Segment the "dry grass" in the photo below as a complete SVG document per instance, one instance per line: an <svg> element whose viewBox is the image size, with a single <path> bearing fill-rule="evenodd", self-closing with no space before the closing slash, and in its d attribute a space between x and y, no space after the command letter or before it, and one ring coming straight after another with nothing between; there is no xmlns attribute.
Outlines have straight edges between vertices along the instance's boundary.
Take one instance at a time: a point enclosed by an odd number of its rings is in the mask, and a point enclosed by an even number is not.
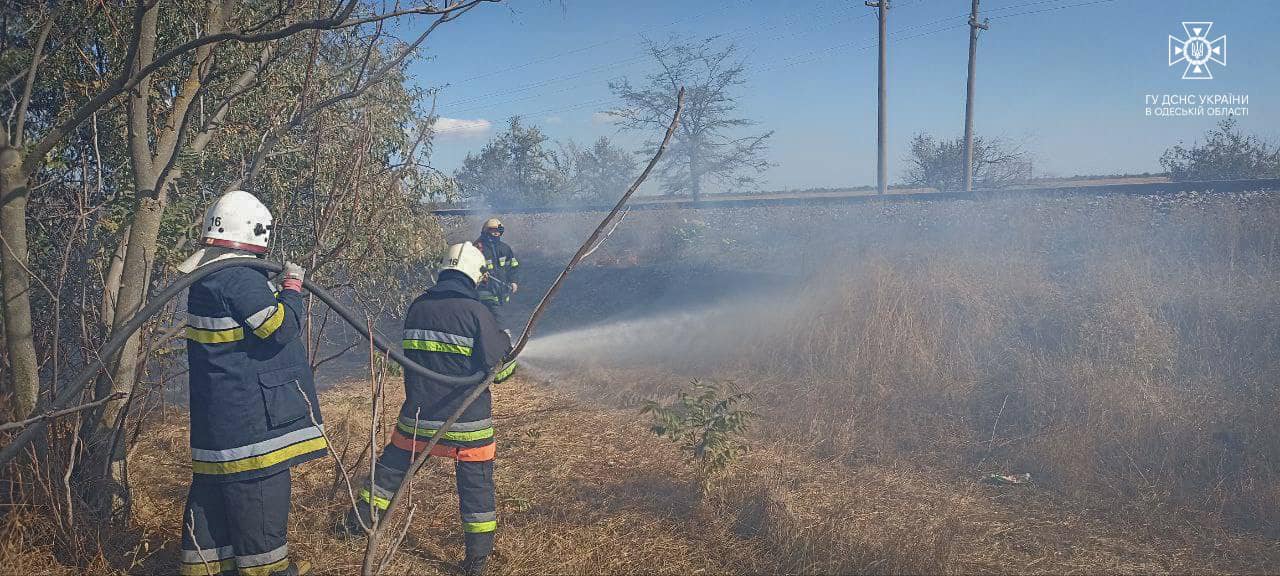
<svg viewBox="0 0 1280 576"><path fill-rule="evenodd" d="M1268 199L1171 202L1125 199L870 206L853 216L848 210L704 213L697 217L729 232L676 246L644 233L690 226L685 216L634 214L600 256L652 262L673 252L700 268L789 265L807 277L801 290L715 318L708 326L685 326L687 342L720 337L731 344L654 359L607 354L561 367L561 375L527 374L497 389L499 532L496 573L1276 573L1280 550L1272 537L1280 524L1280 354L1280 201ZM0 522L0 566L30 574L172 572L176 564L181 508L189 473L184 416L170 411L165 424L151 425L132 454L135 513L128 527L106 533L100 552L57 555L51 520L37 508L12 510ZM643 399L667 396L689 376L718 377L754 393L764 418L752 439L753 448L706 499L699 499L694 474L674 448L650 434L634 409ZM332 575L358 572L364 542L339 539L328 530L349 504L330 461L315 461L296 470L290 548ZM391 574L452 574L462 553L450 465L437 462L417 483L415 524ZM321 394L329 432L348 465L366 473L368 383L354 382ZM992 487L976 480L991 471L1033 473L1032 487Z"/></svg>
<svg viewBox="0 0 1280 576"><path fill-rule="evenodd" d="M593 407L524 377L498 389L495 402L500 446L497 476L501 524L494 566L497 574L888 573L1035 572L1039 573L1268 572L1280 556L1271 541L1234 535L1218 524L1191 526L1173 515L1144 517L1143 522L1119 520L1107 513L1070 509L1045 490L984 487L964 477L953 477L907 462L852 465L813 457L809 450L791 443L756 447L706 500L699 500L695 476L670 446L650 436L633 411ZM188 476L183 417L171 413L171 426L145 435L132 466L137 500L132 525L105 539L102 555L84 568L96 573L172 573L176 567L181 508ZM331 461L321 459L296 469L289 544L297 557L311 559L326 574L358 573L364 541L337 538L328 529L348 504L343 490L333 493L334 470ZM454 574L462 551L450 465L441 462L417 480L415 524L390 574ZM321 394L329 429L340 454L351 438L346 460L353 465L367 436L367 384L353 383ZM68 574L80 571L60 563L32 530L41 526L34 513L6 518L1 562L25 574Z"/></svg>

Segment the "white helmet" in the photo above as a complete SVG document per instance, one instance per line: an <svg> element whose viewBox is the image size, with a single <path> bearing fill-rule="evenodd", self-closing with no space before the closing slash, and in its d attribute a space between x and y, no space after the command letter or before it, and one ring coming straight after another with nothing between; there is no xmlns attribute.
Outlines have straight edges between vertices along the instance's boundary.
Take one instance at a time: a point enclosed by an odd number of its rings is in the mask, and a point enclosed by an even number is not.
<svg viewBox="0 0 1280 576"><path fill-rule="evenodd" d="M447 270L455 270L463 273L474 282L479 283L485 261L483 254L472 243L464 242L451 245L441 263L440 272Z"/></svg>
<svg viewBox="0 0 1280 576"><path fill-rule="evenodd" d="M253 195L245 191L235 190L222 195L206 211L200 225L203 246L178 267L181 272L188 273L202 265L226 258L248 256L252 254L262 254L267 253L273 218L269 210Z"/></svg>
<svg viewBox="0 0 1280 576"><path fill-rule="evenodd" d="M267 207L251 194L245 191L235 190L225 194L206 210L201 226L202 244L242 250L258 254L267 253L273 218Z"/></svg>

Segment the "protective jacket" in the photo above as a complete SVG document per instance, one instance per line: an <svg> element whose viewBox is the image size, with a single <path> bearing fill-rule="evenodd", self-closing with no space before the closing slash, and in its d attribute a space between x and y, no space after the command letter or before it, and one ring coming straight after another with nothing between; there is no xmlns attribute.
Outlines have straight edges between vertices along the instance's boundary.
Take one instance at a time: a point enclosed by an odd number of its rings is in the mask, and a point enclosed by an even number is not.
<svg viewBox="0 0 1280 576"><path fill-rule="evenodd" d="M486 261L483 271L487 273L490 280L481 282L478 287L480 299L489 305L502 305L509 301L511 292L510 284L518 282L519 263L509 245L499 239L490 237L484 237L477 241L476 245L481 251Z"/></svg>
<svg viewBox="0 0 1280 576"><path fill-rule="evenodd" d="M195 481L233 482L269 476L299 463L323 456L327 445L320 426L322 421L312 375L303 344L299 339L304 303L301 294L288 289L276 294L264 272L246 267L231 267L206 276L191 287L188 296L187 344L190 396L192 467Z"/></svg>
<svg viewBox="0 0 1280 576"><path fill-rule="evenodd" d="M469 280L457 273L444 273L440 282L415 300L406 315L402 343L406 356L427 368L444 374L461 376L488 369L498 364L511 347L510 339L500 328L489 311L479 300L478 293ZM428 438L461 404L471 387L455 387L429 380L411 371L405 376L406 398L400 412L399 434L393 435L408 450L410 437L415 435ZM492 445L491 394L486 390L462 415L442 439L444 444L465 448ZM504 379L510 374L499 374L495 381Z"/></svg>

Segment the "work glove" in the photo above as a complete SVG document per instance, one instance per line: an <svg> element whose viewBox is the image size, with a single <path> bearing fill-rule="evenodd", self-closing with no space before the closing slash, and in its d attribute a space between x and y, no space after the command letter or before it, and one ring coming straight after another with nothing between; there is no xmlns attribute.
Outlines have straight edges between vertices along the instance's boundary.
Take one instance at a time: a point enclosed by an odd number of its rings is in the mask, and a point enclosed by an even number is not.
<svg viewBox="0 0 1280 576"><path fill-rule="evenodd" d="M518 284L514 282L512 282L511 284L510 282L511 289L511 293L514 294L518 292Z"/></svg>
<svg viewBox="0 0 1280 576"><path fill-rule="evenodd" d="M305 275L305 269L301 266L293 262L285 261L283 269L283 288L287 290L292 290L296 292L301 292L303 282Z"/></svg>

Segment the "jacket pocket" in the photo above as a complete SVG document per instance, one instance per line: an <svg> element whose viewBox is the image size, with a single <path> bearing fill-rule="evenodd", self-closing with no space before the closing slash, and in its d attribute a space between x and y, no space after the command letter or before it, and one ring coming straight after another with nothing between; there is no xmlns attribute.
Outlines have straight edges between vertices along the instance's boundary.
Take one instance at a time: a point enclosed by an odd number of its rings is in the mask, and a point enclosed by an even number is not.
<svg viewBox="0 0 1280 576"><path fill-rule="evenodd" d="M290 367L258 373L258 380L262 390L269 427L275 428L287 425L306 417L308 413L307 403L299 388L301 377L298 368Z"/></svg>

